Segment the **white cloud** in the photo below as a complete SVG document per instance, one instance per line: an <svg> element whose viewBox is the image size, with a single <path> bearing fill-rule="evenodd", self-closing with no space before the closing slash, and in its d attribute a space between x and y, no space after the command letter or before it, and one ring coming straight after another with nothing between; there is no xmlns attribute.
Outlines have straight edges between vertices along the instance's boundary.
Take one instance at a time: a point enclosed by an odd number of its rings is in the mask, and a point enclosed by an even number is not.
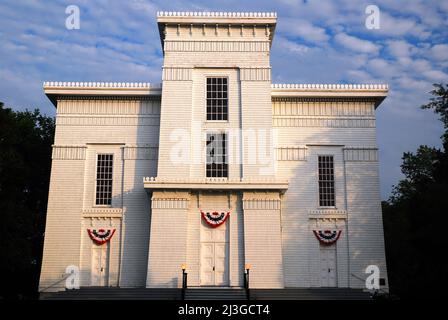
<svg viewBox="0 0 448 320"><path fill-rule="evenodd" d="M279 0L279 2L287 5L288 14L292 16L300 18L304 20L313 21L322 21L326 20L333 19L338 16L338 14L340 7L338 3L334 1L324 0L311 0L307 1L299 0Z"/></svg>
<svg viewBox="0 0 448 320"><path fill-rule="evenodd" d="M279 46L295 54L299 54L302 55L308 52L310 48L304 45L301 45L287 39L283 37L277 37L275 41L276 41Z"/></svg>
<svg viewBox="0 0 448 320"><path fill-rule="evenodd" d="M438 5L441 11L445 11L443 12L448 13L448 2L446 1L438 1Z"/></svg>
<svg viewBox="0 0 448 320"><path fill-rule="evenodd" d="M375 54L379 52L380 47L372 42L367 40L364 40L344 33L340 33L335 36L335 38L336 42L349 49L356 52L369 53Z"/></svg>
<svg viewBox="0 0 448 320"><path fill-rule="evenodd" d="M298 37L313 43L324 43L328 41L329 37L324 28L319 27L315 26L311 23L305 20L285 18L278 21L278 32L291 36Z"/></svg>
<svg viewBox="0 0 448 320"><path fill-rule="evenodd" d="M387 42L387 49L390 54L396 58L406 58L410 57L414 50L414 46L403 40L392 40Z"/></svg>
<svg viewBox="0 0 448 320"><path fill-rule="evenodd" d="M406 90L417 90L420 92L428 92L431 86L431 82L415 79L406 75L401 77L400 77L396 80L397 84L401 86L401 88L405 89Z"/></svg>
<svg viewBox="0 0 448 320"><path fill-rule="evenodd" d="M430 70L432 67L429 61L424 59L418 59L413 61L412 66L413 70L420 73L421 72L423 72L427 70Z"/></svg>
<svg viewBox="0 0 448 320"><path fill-rule="evenodd" d="M448 60L448 44L435 44L431 49L431 53L432 57L440 61L444 61Z"/></svg>
<svg viewBox="0 0 448 320"><path fill-rule="evenodd" d="M363 70L349 70L348 73L349 77L354 80L351 82L362 83L371 83L375 82L370 73L367 72Z"/></svg>
<svg viewBox="0 0 448 320"><path fill-rule="evenodd" d="M412 18L399 18L390 14L385 11L381 11L380 20L380 28L377 32L383 35L396 37L399 36L412 36L420 38L425 39L430 36L430 32L423 25L418 23L416 19Z"/></svg>
<svg viewBox="0 0 448 320"><path fill-rule="evenodd" d="M379 58L375 58L368 61L368 70L370 71L378 77L382 79L392 78L398 74L400 73L400 71L396 65L384 59Z"/></svg>
<svg viewBox="0 0 448 320"><path fill-rule="evenodd" d="M423 72L423 75L429 80L433 82L439 82L448 83L448 74L438 70L427 70Z"/></svg>

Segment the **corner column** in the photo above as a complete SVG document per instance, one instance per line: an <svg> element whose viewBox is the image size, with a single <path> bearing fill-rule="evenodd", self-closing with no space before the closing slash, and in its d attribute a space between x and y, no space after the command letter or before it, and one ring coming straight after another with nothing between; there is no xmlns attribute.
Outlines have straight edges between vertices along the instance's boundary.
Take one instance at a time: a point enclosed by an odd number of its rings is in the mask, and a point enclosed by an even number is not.
<svg viewBox="0 0 448 320"><path fill-rule="evenodd" d="M154 191L152 196L151 203L152 209L151 218L150 237L146 286L149 288L153 287L160 288L164 287L175 288L180 288L182 285L182 274L181 265L185 263L187 258L187 231L189 200L190 196L188 192L174 192Z"/></svg>
<svg viewBox="0 0 448 320"><path fill-rule="evenodd" d="M284 288L281 232L281 200L278 192L243 192L244 229L245 257L245 263L251 265L250 276L250 288Z"/></svg>

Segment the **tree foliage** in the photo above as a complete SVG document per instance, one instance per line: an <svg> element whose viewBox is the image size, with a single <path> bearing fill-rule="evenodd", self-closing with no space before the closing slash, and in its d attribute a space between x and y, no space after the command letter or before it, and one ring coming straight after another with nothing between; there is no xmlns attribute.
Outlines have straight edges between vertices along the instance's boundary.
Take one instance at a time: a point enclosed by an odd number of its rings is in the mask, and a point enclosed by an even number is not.
<svg viewBox="0 0 448 320"><path fill-rule="evenodd" d="M51 161L51 148L54 138L54 119L40 114L38 110L32 111L14 111L8 108L4 108L4 104L0 101L0 262L0 298L27 298L36 297L38 278L42 253L43 236L49 184Z"/></svg>
<svg viewBox="0 0 448 320"><path fill-rule="evenodd" d="M401 297L439 297L448 281L448 265L445 255L448 245L446 228L448 209L448 108L448 87L441 84L436 84L429 103L421 107L432 110L438 115L443 123L445 131L441 138L443 146L441 149L421 145L415 153L409 152L404 153L401 168L405 178L395 186L389 201L383 203L383 213L385 232L386 250L391 292Z"/></svg>

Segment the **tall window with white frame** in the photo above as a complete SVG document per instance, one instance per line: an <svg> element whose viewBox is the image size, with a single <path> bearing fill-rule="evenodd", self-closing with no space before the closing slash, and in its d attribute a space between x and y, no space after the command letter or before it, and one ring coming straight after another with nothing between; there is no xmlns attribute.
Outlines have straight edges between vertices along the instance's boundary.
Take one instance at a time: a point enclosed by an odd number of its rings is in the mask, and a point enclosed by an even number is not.
<svg viewBox="0 0 448 320"><path fill-rule="evenodd" d="M225 77L208 77L206 80L206 90L207 120L221 120L228 121L228 79Z"/></svg>
<svg viewBox="0 0 448 320"><path fill-rule="evenodd" d="M112 205L112 193L113 171L113 154L97 154L96 191L96 198L95 205Z"/></svg>
<svg viewBox="0 0 448 320"><path fill-rule="evenodd" d="M335 190L334 167L334 157L331 155L323 155L318 157L318 173L319 195L319 207L335 207Z"/></svg>
<svg viewBox="0 0 448 320"><path fill-rule="evenodd" d="M206 177L213 177L228 178L227 148L227 133L207 133L206 142Z"/></svg>

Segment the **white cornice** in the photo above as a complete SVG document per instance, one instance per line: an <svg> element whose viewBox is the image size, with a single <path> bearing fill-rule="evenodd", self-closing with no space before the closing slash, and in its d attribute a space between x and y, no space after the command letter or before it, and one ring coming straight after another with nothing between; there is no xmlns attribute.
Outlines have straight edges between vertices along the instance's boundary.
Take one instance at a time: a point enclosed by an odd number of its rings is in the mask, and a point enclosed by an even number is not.
<svg viewBox="0 0 448 320"><path fill-rule="evenodd" d="M209 184L234 183L277 183L288 184L287 180L280 179L274 178L238 178L234 179L224 178L172 178L150 177L144 177L143 180L146 183L205 183Z"/></svg>
<svg viewBox="0 0 448 320"><path fill-rule="evenodd" d="M157 20L158 24L165 24L174 25L181 24L185 25L192 24L210 24L214 25L218 24L225 25L229 24L232 25L258 25L275 27L277 20L277 16L276 12L166 12L162 11L157 13Z"/></svg>
<svg viewBox="0 0 448 320"><path fill-rule="evenodd" d="M374 99L376 108L386 98L389 88L387 84L271 84L271 96L274 98L279 97L304 98L308 97L313 98L361 98L361 99L365 98Z"/></svg>
<svg viewBox="0 0 448 320"><path fill-rule="evenodd" d="M389 89L387 84L272 84L271 87L273 89L280 89L303 90L330 90L334 91L335 90L339 90L343 91L350 90L356 91L357 90L375 90L386 91Z"/></svg>
<svg viewBox="0 0 448 320"><path fill-rule="evenodd" d="M157 13L157 17L195 17L216 18L277 18L277 12L175 12L159 11Z"/></svg>
<svg viewBox="0 0 448 320"><path fill-rule="evenodd" d="M43 87L45 93L56 107L58 97L63 96L116 96L122 97L139 96L160 96L162 91L161 84L140 83L140 82L133 83L121 82L44 82Z"/></svg>
<svg viewBox="0 0 448 320"><path fill-rule="evenodd" d="M43 85L44 89L49 88L97 88L95 89L102 88L140 88L157 89L161 89L161 84L155 84L140 82L130 82L132 83L126 82L44 82Z"/></svg>
<svg viewBox="0 0 448 320"><path fill-rule="evenodd" d="M288 188L288 181L279 179L268 178L264 179L260 178L248 179L234 179L218 178L196 179L178 179L154 177L143 177L144 189L150 190L177 189L191 190L195 189L200 190L220 190L224 189L229 190L278 190L284 193Z"/></svg>

